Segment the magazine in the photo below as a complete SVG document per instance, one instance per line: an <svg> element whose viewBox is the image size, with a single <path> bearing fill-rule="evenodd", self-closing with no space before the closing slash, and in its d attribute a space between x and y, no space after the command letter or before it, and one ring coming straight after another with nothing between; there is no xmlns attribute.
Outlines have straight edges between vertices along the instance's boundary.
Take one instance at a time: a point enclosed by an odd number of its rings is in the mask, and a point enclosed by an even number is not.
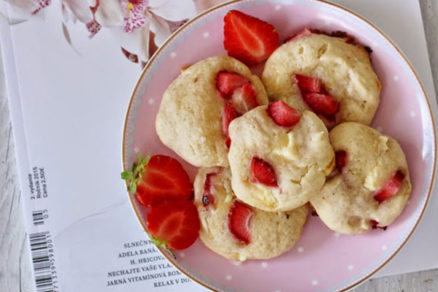
<svg viewBox="0 0 438 292"><path fill-rule="evenodd" d="M124 182L120 179L121 165L121 143L124 120L130 96L144 66L148 59L173 31L201 11L222 1L163 0L135 1L64 0L60 1L43 0L10 2L2 0L0 11L4 16L1 21L1 47L15 141L21 189L34 273L36 291L152 291L203 291L207 290L178 271L161 255L150 241L138 221L129 202ZM431 100L435 100L420 10L418 1L408 1L402 5L395 5L396 1L357 0L353 1L333 1L342 4L373 20L398 43L410 58L425 85ZM438 215L429 210L420 227L401 255L395 258L397 264L385 266L382 275L438 266L438 254L432 252L422 257L412 252L420 247L425 253L434 249L433 244L426 245L416 237L428 236L428 242L438 244L438 234L430 231ZM400 10L399 14L415 15L411 31L397 31L397 18L386 18L385 14L373 13L377 10L385 11L389 7ZM403 41L408 33L416 40L416 46ZM436 202L428 208L438 209ZM418 259L413 264L411 257Z"/></svg>

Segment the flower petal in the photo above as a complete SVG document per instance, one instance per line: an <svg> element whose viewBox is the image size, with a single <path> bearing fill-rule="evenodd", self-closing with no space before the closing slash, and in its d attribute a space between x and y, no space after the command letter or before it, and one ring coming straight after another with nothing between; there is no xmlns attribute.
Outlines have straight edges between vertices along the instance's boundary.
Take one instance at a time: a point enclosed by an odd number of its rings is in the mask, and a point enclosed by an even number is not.
<svg viewBox="0 0 438 292"><path fill-rule="evenodd" d="M116 0L104 0L99 2L99 5L96 11L95 16L96 21L103 26L122 26L124 22L124 18L122 6L120 5L120 1Z"/></svg>
<svg viewBox="0 0 438 292"><path fill-rule="evenodd" d="M5 0L1 2L7 3L13 7L17 8L23 11L28 11L26 12L30 13L39 7L38 1L32 0Z"/></svg>
<svg viewBox="0 0 438 292"><path fill-rule="evenodd" d="M171 30L169 25L166 20L158 16L148 12L150 26L150 30L155 33L154 41L155 43L158 47L162 45L167 38L171 35Z"/></svg>
<svg viewBox="0 0 438 292"><path fill-rule="evenodd" d="M194 17L196 15L196 11L195 6L193 0L180 0L176 1L168 0L149 0L150 11L159 16L167 20L174 21L178 21Z"/></svg>
<svg viewBox="0 0 438 292"><path fill-rule="evenodd" d="M6 0L1 2L0 3L0 14L4 16L8 21L9 24L16 24L26 20L31 16L32 12L39 8L38 2L31 0Z"/></svg>
<svg viewBox="0 0 438 292"><path fill-rule="evenodd" d="M125 17L124 18L124 31L128 33L141 27L148 25L148 21L146 12L148 8L145 0L141 1L136 4L131 4L133 3L129 2L134 0L123 0L121 3L124 10Z"/></svg>
<svg viewBox="0 0 438 292"><path fill-rule="evenodd" d="M79 20L80 21L84 23L87 23L93 20L93 17L88 0L63 0L63 2L73 13Z"/></svg>
<svg viewBox="0 0 438 292"><path fill-rule="evenodd" d="M112 30L113 34L118 41L121 46L126 50L132 53L137 55L143 61L147 61L149 57L149 26L144 26L133 31L129 33L124 32L122 27L114 28Z"/></svg>

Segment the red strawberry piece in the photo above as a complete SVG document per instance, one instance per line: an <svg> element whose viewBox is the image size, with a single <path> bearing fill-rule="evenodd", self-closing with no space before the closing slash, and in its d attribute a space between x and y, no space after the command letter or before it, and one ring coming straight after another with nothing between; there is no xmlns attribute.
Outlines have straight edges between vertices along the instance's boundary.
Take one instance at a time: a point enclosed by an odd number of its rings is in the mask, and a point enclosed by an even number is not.
<svg viewBox="0 0 438 292"><path fill-rule="evenodd" d="M300 89L302 95L305 101L310 108L315 112L323 116L329 120L334 120L334 114L339 110L339 105L337 101L332 97L328 95L320 79L298 74L294 76L296 82Z"/></svg>
<svg viewBox="0 0 438 292"><path fill-rule="evenodd" d="M208 173L206 176L206 177L204 185L204 190L202 198L202 202L203 206L207 206L211 204L215 205L214 204L214 200L213 191L212 181L216 173Z"/></svg>
<svg viewBox="0 0 438 292"><path fill-rule="evenodd" d="M278 186L275 172L273 168L269 163L262 159L257 157L253 157L251 161L251 165L250 166L251 170L250 175L250 181L254 183L259 183L272 187L276 187Z"/></svg>
<svg viewBox="0 0 438 292"><path fill-rule="evenodd" d="M295 125L299 122L301 117L301 113L297 110L291 107L284 102L280 100L281 101L277 101L271 102L268 106L267 110L268 114L273 120L277 125L285 127L291 127Z"/></svg>
<svg viewBox="0 0 438 292"><path fill-rule="evenodd" d="M288 42L299 38L302 37L308 36L315 32L311 29L306 27L303 30L296 34L292 36L285 40L285 42Z"/></svg>
<svg viewBox="0 0 438 292"><path fill-rule="evenodd" d="M122 172L122 178L128 181L128 189L131 194L136 194L138 200L145 206L151 206L164 200L185 199L191 199L193 188L188 175L180 163L175 159L169 156L161 155L148 156L143 159L140 154L137 161L133 166L131 171Z"/></svg>
<svg viewBox="0 0 438 292"><path fill-rule="evenodd" d="M393 196L397 194L401 187L405 176L401 171L397 171L386 183L386 184L381 187L374 195L374 198L380 203Z"/></svg>
<svg viewBox="0 0 438 292"><path fill-rule="evenodd" d="M164 201L159 204L152 206L146 217L146 223L148 231L152 237L153 242L160 246L172 249L183 249L188 247L195 242L199 235L200 223L197 209L191 201L187 200L175 200L173 201Z"/></svg>
<svg viewBox="0 0 438 292"><path fill-rule="evenodd" d="M242 87L235 90L232 96L232 102L236 110L241 114L245 113L250 110L258 106L259 104L257 100L257 94L254 88L251 83L246 83L246 84L242 86Z"/></svg>
<svg viewBox="0 0 438 292"><path fill-rule="evenodd" d="M279 36L274 26L257 18L248 15L236 10L230 10L224 18L224 46L229 55L236 58L249 65L253 65L262 62L268 58L271 54L279 45Z"/></svg>
<svg viewBox="0 0 438 292"><path fill-rule="evenodd" d="M230 231L234 236L234 237L242 242L247 245L250 243L251 233L250 225L253 214L253 210L247 205L239 201L235 201L230 209L228 216L228 226Z"/></svg>
<svg viewBox="0 0 438 292"><path fill-rule="evenodd" d="M375 220L371 219L370 222L371 228L374 229L381 228L379 229L386 230L387 228L387 226L382 227L378 226L379 224L379 222Z"/></svg>
<svg viewBox="0 0 438 292"><path fill-rule="evenodd" d="M322 83L320 79L307 76L298 74L297 74L295 75L294 76L295 80L301 91L307 93L311 92L316 93L320 93L322 89Z"/></svg>
<svg viewBox="0 0 438 292"><path fill-rule="evenodd" d="M304 99L307 104L312 110L318 114L320 114L325 117L330 117L334 115L338 110L339 109L339 105L337 101L332 97L328 95L319 93L306 93L308 94L304 94Z"/></svg>
<svg viewBox="0 0 438 292"><path fill-rule="evenodd" d="M346 151L342 150L335 152L336 166L339 171L343 171L342 170L345 166L347 162L347 155Z"/></svg>
<svg viewBox="0 0 438 292"><path fill-rule="evenodd" d="M228 129L230 122L239 116L239 114L235 109L233 105L229 102L226 102L224 108L222 116L222 132L225 137L228 137Z"/></svg>
<svg viewBox="0 0 438 292"><path fill-rule="evenodd" d="M228 135L225 140L225 144L227 149L229 149L231 145L231 139Z"/></svg>
<svg viewBox="0 0 438 292"><path fill-rule="evenodd" d="M249 79L236 73L226 72L227 71L222 71L217 74L216 86L222 97L228 100L236 89L242 87L244 84L249 83Z"/></svg>

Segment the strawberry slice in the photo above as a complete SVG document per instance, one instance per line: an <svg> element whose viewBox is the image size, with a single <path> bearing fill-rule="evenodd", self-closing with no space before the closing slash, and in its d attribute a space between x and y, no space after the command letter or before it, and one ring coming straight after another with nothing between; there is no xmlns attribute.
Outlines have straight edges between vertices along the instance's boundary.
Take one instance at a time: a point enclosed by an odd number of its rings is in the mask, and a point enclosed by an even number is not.
<svg viewBox="0 0 438 292"><path fill-rule="evenodd" d="M382 227L378 226L379 224L379 222L375 220L371 219L370 222L371 228L373 229L377 229L377 228L381 229L385 231L387 228L387 226Z"/></svg>
<svg viewBox="0 0 438 292"><path fill-rule="evenodd" d="M230 231L236 239L240 240L243 243L247 245L250 243L251 233L250 223L253 216L253 212L251 208L247 205L239 201L235 201L230 209L228 216L228 226Z"/></svg>
<svg viewBox="0 0 438 292"><path fill-rule="evenodd" d="M378 226L379 222L375 220L371 219L370 222L371 228L374 229L378 228Z"/></svg>
<svg viewBox="0 0 438 292"><path fill-rule="evenodd" d="M276 187L278 186L275 172L273 168L269 163L262 159L257 157L253 157L251 161L251 165L250 166L251 170L250 175L250 181L254 183L260 183L270 187Z"/></svg>
<svg viewBox="0 0 438 292"><path fill-rule="evenodd" d="M268 114L273 120L277 125L285 127L291 127L295 125L299 122L301 117L301 113L297 110L291 107L284 102L280 100L281 101L277 101L271 102L268 106L267 110Z"/></svg>
<svg viewBox="0 0 438 292"><path fill-rule="evenodd" d="M222 116L222 132L225 137L225 144L228 149L231 144L231 140L228 136L228 127L231 121L240 115L259 105L257 99L257 94L254 88L248 79L236 73L232 73L224 71L217 73L217 80L216 85L222 97L227 100L231 99L231 102L226 102L224 108Z"/></svg>
<svg viewBox="0 0 438 292"><path fill-rule="evenodd" d="M176 200L172 201L164 201L159 204L152 206L146 217L146 225L148 231L152 237L152 241L158 246L177 250L187 248L195 242L199 235L200 223L197 209L191 201L185 200Z"/></svg>
<svg viewBox="0 0 438 292"><path fill-rule="evenodd" d="M213 179L216 175L216 173L212 172L214 173L208 173L206 176L206 177L204 185L204 190L202 198L202 202L203 206L207 207L208 205L213 204L214 206L214 200L212 182Z"/></svg>
<svg viewBox="0 0 438 292"><path fill-rule="evenodd" d="M294 75L295 80L301 91L307 93L311 92L316 93L320 93L322 89L322 83L320 79L307 76L298 74Z"/></svg>
<svg viewBox="0 0 438 292"><path fill-rule="evenodd" d="M259 104L257 100L257 94L254 88L251 83L247 83L242 86L242 87L235 90L232 96L232 102L236 110L241 114L243 114L252 109L258 106Z"/></svg>
<svg viewBox="0 0 438 292"><path fill-rule="evenodd" d="M224 108L222 116L222 132L225 137L228 137L228 128L231 121L238 117L239 117L239 113L236 111L234 107L230 102L226 102Z"/></svg>
<svg viewBox="0 0 438 292"><path fill-rule="evenodd" d="M131 171L126 171L121 174L122 179L127 180L128 184L128 190L131 194L135 194L140 203L146 206L151 206L164 200L173 199L191 199L193 188L188 175L180 163L175 159L171 157L163 155L157 155L142 157L140 153L137 161L133 166Z"/></svg>
<svg viewBox="0 0 438 292"><path fill-rule="evenodd" d="M303 30L296 34L286 39L285 42L288 42L299 38L308 36L315 32L313 31L315 30L305 27Z"/></svg>
<svg viewBox="0 0 438 292"><path fill-rule="evenodd" d="M329 120L334 120L334 114L339 110L339 105L337 101L332 97L328 95L320 79L298 74L295 74L294 78L299 88L304 99L307 104L314 112L323 116Z"/></svg>
<svg viewBox="0 0 438 292"><path fill-rule="evenodd" d="M223 98L228 99L232 96L233 93L236 89L241 87L247 83L249 83L249 79L236 73L226 72L227 71L222 71L217 74L217 76L216 85L218 90Z"/></svg>
<svg viewBox="0 0 438 292"><path fill-rule="evenodd" d="M345 166L347 162L347 155L346 151L342 150L335 152L336 166L338 170L342 172L342 170Z"/></svg>
<svg viewBox="0 0 438 292"><path fill-rule="evenodd" d="M334 115L338 110L339 109L339 105L337 101L332 97L328 95L319 93L306 93L308 94L304 94L304 99L307 104L315 113L320 114L325 117L330 117Z"/></svg>
<svg viewBox="0 0 438 292"><path fill-rule="evenodd" d="M380 203L393 196L396 195L402 186L403 181L405 176L402 172L398 170L386 183L386 184L381 187L374 195L374 198Z"/></svg>
<svg viewBox="0 0 438 292"><path fill-rule="evenodd" d="M231 139L228 135L225 139L225 144L227 149L229 149L231 145Z"/></svg>
<svg viewBox="0 0 438 292"><path fill-rule="evenodd" d="M229 55L236 58L249 65L253 65L262 62L268 58L271 54L279 45L279 36L274 26L257 18L248 15L236 10L231 10L226 15L224 19L224 46Z"/></svg>

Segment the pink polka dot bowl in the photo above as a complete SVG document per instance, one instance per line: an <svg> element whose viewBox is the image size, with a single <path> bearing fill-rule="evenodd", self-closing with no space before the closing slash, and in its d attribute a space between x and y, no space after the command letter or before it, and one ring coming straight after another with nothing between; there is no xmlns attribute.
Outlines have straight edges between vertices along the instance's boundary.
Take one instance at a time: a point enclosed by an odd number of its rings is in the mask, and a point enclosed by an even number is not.
<svg viewBox="0 0 438 292"><path fill-rule="evenodd" d="M129 169L136 158L138 151L154 154L159 153L169 155L178 159L193 178L197 169L188 164L161 143L155 131L155 118L163 92L171 82L180 73L180 69L210 56L226 54L223 47L223 17L229 10L236 9L267 21L276 27L282 41L307 26L328 31L342 30L355 37L359 42L372 48L372 62L383 87L380 106L372 125L384 133L397 139L406 153L413 186L413 191L409 202L402 214L386 231L377 229L363 235L351 236L337 234L325 227L318 217L310 216L302 236L293 249L277 258L265 261L252 260L241 264L237 264L223 258L206 248L200 240L182 253L176 253L176 259L169 257L167 253L163 253L177 268L193 280L210 289L221 291L333 291L346 290L365 280L387 263L404 245L419 222L429 198L435 172L436 156L435 128L430 106L420 81L405 57L387 37L369 22L352 12L333 4L316 0L245 0L229 2L215 7L203 13L187 23L171 36L150 60L143 71L131 98L125 124L123 143L123 161L125 169ZM145 226L143 208L135 199L131 198L132 204L141 224Z"/></svg>

